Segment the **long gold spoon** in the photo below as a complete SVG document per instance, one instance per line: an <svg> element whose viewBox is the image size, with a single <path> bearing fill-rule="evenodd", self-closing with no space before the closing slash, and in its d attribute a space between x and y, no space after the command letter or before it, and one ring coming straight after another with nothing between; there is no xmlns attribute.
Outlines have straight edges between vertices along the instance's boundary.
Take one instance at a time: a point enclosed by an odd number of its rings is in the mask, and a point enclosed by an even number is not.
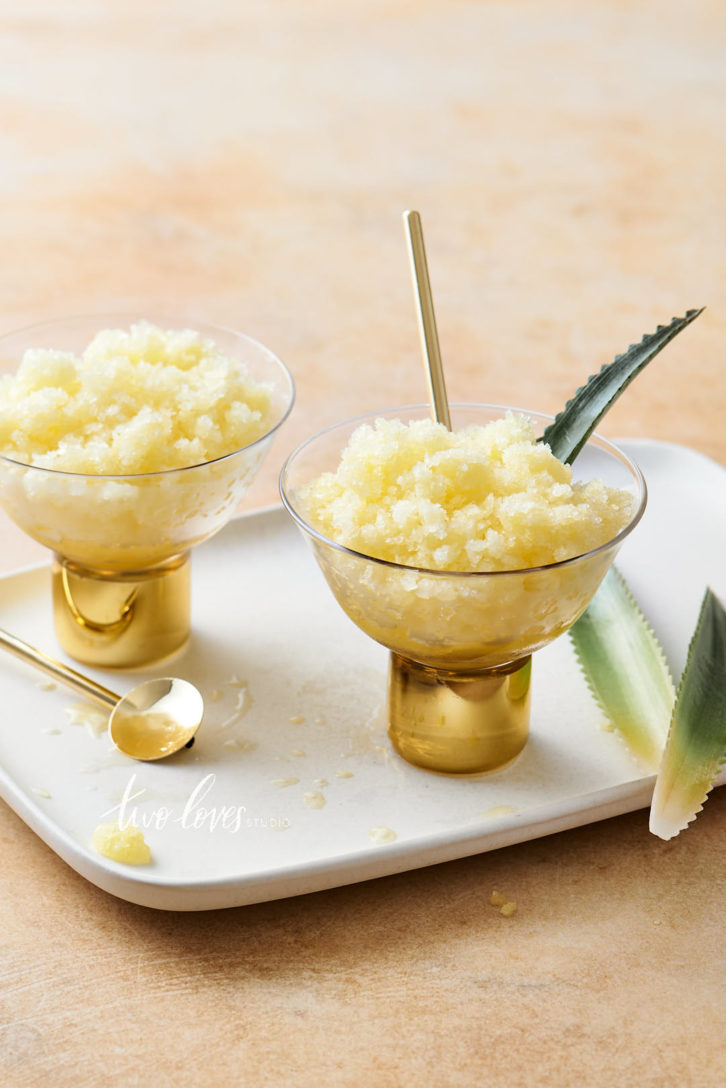
<svg viewBox="0 0 726 1088"><path fill-rule="evenodd" d="M32 664L60 682L111 710L109 722L109 734L114 745L123 753L137 760L150 761L164 758L178 751L191 743L202 720L204 709L202 696L196 687L187 681L177 678L152 679L139 684L122 697L29 645L8 632L0 629L0 646L22 660Z"/></svg>
<svg viewBox="0 0 726 1088"><path fill-rule="evenodd" d="M420 214L412 209L402 213L411 265L420 335L427 372L434 419L451 430L451 422L440 351Z"/></svg>

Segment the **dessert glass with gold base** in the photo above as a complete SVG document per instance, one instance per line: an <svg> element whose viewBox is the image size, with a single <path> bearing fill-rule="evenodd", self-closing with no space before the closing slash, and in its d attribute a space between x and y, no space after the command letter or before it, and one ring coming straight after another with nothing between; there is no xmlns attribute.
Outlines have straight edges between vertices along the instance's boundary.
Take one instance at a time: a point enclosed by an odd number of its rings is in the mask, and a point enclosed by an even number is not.
<svg viewBox="0 0 726 1088"><path fill-rule="evenodd" d="M532 654L565 632L585 610L623 542L641 518L646 504L646 486L638 467L611 443L596 435L590 439L573 466L573 479L601 479L605 484L632 492L631 520L613 539L582 555L534 568L485 572L442 571L408 566L356 552L319 533L307 518L300 491L321 473L334 471L354 429L379 418L409 420L429 418L429 406L419 405L371 413L330 427L302 444L289 456L281 475L281 494L286 507L310 543L322 571L340 606L361 630L391 651L388 688L388 735L395 750L412 764L440 773L471 774L495 770L514 760L524 747L529 734ZM494 405L451 405L454 430L471 424L484 425L513 410L528 416L541 433L553 417Z"/></svg>
<svg viewBox="0 0 726 1088"><path fill-rule="evenodd" d="M267 431L248 445L208 462L156 472L122 475L79 473L30 465L0 455L0 505L27 534L52 550L52 599L56 636L66 653L86 664L110 667L139 667L166 657L182 648L190 633L190 550L225 526L256 474L278 429L291 410L295 391L290 373L271 351L247 336L225 328L146 313L87 316L48 322L0 337L0 372L15 372L27 348L47 348L80 354L98 331L127 327L143 319L166 329L192 328L226 355L241 362L252 379L271 388L271 404Z"/></svg>

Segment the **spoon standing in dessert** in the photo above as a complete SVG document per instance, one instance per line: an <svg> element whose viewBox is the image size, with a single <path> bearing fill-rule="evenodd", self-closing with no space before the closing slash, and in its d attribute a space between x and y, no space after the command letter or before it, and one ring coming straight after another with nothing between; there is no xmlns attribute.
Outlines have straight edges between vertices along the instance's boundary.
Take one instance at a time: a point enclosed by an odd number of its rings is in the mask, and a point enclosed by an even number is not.
<svg viewBox="0 0 726 1088"><path fill-rule="evenodd" d="M0 628L0 646L21 659L34 665L55 679L110 710L109 734L114 745L123 753L137 760L150 761L162 759L191 744L202 720L204 711L203 699L197 688L187 681L177 678L150 679L138 685L122 697L71 668L55 660Z"/></svg>
<svg viewBox="0 0 726 1088"><path fill-rule="evenodd" d="M450 432L452 428L441 357L421 219L419 211L408 210L402 213L409 253L422 349L428 376L433 419L444 425Z"/></svg>

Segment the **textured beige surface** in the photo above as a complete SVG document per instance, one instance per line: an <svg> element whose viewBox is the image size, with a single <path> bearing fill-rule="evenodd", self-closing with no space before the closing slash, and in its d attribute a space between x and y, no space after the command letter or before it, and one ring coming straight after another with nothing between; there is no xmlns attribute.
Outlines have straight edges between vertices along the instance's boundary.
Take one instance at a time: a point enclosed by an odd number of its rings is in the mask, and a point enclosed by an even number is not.
<svg viewBox="0 0 726 1088"><path fill-rule="evenodd" d="M707 303L709 310L634 383L602 428L609 435L644 435L686 443L726 464L723 342L726 328L724 141L726 12L719 0L576 1L572 0L206 0L0 0L0 330L72 312L134 307L233 324L273 347L296 374L299 400L247 505L275 501L277 473L287 449L322 425L367 409L426 399L399 212L417 206L423 215L450 397L556 410L589 372L670 315ZM723 921L726 790L720 790L690 830L668 845L649 836L645 812L458 863L295 900L195 917L160 914L113 900L72 873L3 805L0 811L0 1083L7 1085L316 1085L652 1086L685 1088L723 1081L726 980ZM2 519L0 566L6 570L43 554ZM519 904L509 919L488 904L494 888Z"/></svg>

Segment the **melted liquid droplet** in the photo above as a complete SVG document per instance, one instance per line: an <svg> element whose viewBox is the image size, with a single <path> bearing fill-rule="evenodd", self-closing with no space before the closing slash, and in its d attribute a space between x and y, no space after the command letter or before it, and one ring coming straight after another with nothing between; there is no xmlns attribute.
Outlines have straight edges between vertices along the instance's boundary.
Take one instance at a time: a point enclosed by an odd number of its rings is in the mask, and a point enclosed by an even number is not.
<svg viewBox="0 0 726 1088"><path fill-rule="evenodd" d="M180 745L180 734L188 735L188 730L181 729L176 719L160 711L148 711L144 713L119 715L115 723L114 732L114 741L122 751L139 759L148 759L174 752Z"/></svg>

